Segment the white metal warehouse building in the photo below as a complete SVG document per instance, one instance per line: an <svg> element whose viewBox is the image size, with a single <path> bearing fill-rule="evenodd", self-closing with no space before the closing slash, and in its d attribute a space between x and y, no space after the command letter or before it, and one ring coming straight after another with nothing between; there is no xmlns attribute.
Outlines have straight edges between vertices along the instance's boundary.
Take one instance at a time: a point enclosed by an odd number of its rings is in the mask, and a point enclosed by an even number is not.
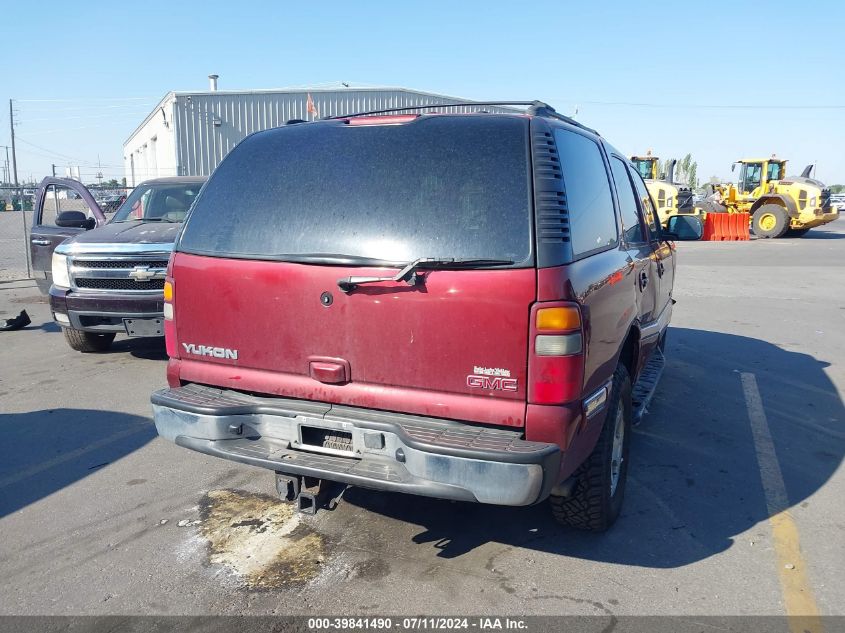
<svg viewBox="0 0 845 633"><path fill-rule="evenodd" d="M182 175L209 175L231 149L248 134L281 125L292 119L312 120L316 118L391 108L401 108L437 104L448 105L468 100L401 88L341 87L328 89L324 87L268 90L232 91L216 91L216 76L210 76L212 89L204 92L169 92L127 139L123 147L125 175L129 187L151 178ZM478 111L478 106L459 106L446 109L452 112ZM513 111L512 109L484 106L489 111ZM309 94L318 113L308 111Z"/></svg>

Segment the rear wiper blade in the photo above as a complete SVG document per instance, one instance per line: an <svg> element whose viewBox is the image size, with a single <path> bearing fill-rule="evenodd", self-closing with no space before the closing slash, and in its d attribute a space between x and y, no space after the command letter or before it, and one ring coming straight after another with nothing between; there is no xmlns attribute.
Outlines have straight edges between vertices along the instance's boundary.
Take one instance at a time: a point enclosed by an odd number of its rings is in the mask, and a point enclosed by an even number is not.
<svg viewBox="0 0 845 633"><path fill-rule="evenodd" d="M384 277L350 276L338 280L337 284L342 291L347 293L353 290L358 286L364 284L392 281L398 282L403 281L412 286L416 285L420 279L418 269L440 269L496 266L513 264L513 260L497 259L470 259L448 258L418 258L405 265L396 275Z"/></svg>

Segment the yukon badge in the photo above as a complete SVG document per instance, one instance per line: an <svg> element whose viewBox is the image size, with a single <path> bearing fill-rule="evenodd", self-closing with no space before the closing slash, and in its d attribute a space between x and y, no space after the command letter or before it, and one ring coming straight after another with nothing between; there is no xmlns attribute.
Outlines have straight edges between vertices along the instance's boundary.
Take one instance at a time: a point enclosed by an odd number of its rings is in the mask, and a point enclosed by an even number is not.
<svg viewBox="0 0 845 633"><path fill-rule="evenodd" d="M467 387L491 390L497 390L514 392L518 390L518 382L516 378L510 378L511 374L510 370L499 368L490 368L474 366L473 370L473 374L467 375L466 380Z"/></svg>
<svg viewBox="0 0 845 633"><path fill-rule="evenodd" d="M191 343L183 343L183 346L187 354L199 356L205 356L217 358L221 358L234 360L238 360L238 350L228 349L230 348L215 347L203 345L198 345Z"/></svg>

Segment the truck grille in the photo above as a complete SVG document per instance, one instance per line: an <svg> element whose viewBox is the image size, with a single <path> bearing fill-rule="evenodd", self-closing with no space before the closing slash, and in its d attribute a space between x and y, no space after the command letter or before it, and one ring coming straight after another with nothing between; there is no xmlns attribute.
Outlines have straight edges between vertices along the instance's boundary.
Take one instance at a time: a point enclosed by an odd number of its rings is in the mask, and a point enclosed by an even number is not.
<svg viewBox="0 0 845 633"><path fill-rule="evenodd" d="M140 282L130 279L108 279L86 278L76 278L76 287L83 289L113 290L128 291L140 291L163 290L164 284L164 279L154 279L147 282Z"/></svg>
<svg viewBox="0 0 845 633"><path fill-rule="evenodd" d="M77 260L77 266L88 268L109 269L131 269L137 266L162 267L166 268L168 261L152 260L132 259L130 260Z"/></svg>
<svg viewBox="0 0 845 633"><path fill-rule="evenodd" d="M694 213L694 203L692 191L689 189L683 188L679 188L677 198L678 214L689 213Z"/></svg>
<svg viewBox="0 0 845 633"><path fill-rule="evenodd" d="M822 209L828 209L831 205L831 191L828 187L824 189L822 189L820 199L820 205Z"/></svg>
<svg viewBox="0 0 845 633"><path fill-rule="evenodd" d="M71 281L73 288L91 290L148 293L162 292L169 254L156 254L146 257L135 255L128 255L120 257L105 257L101 255L89 258L83 257L74 257L70 265Z"/></svg>

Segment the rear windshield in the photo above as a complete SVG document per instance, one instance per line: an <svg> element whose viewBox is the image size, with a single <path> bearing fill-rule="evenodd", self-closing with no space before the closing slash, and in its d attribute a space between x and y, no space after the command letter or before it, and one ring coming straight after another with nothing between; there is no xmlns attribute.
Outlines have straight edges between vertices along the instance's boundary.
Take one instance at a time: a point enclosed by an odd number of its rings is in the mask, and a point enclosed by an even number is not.
<svg viewBox="0 0 845 633"><path fill-rule="evenodd" d="M338 255L402 263L422 257L488 258L526 264L531 257L529 171L527 151L528 119L487 115L454 117L432 116L397 125L351 125L340 122L300 124L250 135L230 153L213 174L191 212L178 248L182 251L220 256L284 259L285 255Z"/></svg>

